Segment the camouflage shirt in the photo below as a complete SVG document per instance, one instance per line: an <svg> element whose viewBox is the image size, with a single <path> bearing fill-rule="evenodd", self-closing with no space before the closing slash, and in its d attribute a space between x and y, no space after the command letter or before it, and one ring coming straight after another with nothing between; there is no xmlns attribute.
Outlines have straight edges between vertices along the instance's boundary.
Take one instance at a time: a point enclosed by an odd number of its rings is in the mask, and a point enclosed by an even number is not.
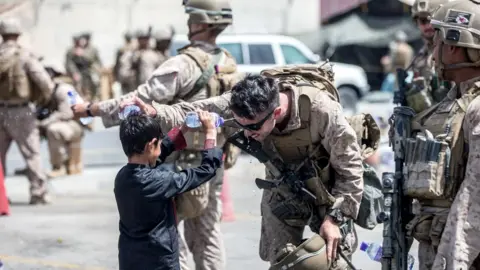
<svg viewBox="0 0 480 270"><path fill-rule="evenodd" d="M356 133L348 123L342 112L341 105L330 98L326 92L320 92L312 102L310 127L313 144L321 143L330 155L330 163L335 172L335 181L332 191L332 195L339 199L344 201L338 206L346 216L353 217L357 216L363 191L363 174L362 159L360 153L360 148L357 142ZM218 113L226 119L232 118L232 114L229 109L230 91L220 96L198 101L191 103L180 103L170 106L153 103L162 126L162 129L167 130L183 123L187 111L199 109ZM273 129L273 134L285 134L300 128L301 123L298 106L298 95L293 91L293 97L292 108L289 122L286 128L281 132L277 129ZM276 152L272 149L267 149L274 146L267 143L268 137L265 141L264 147L267 152Z"/></svg>
<svg viewBox="0 0 480 270"><path fill-rule="evenodd" d="M465 176L449 212L447 223L443 233L434 265L432 269L469 269L480 252L480 186L477 181L480 177L480 98L477 96L469 105L465 117L463 125L463 130L466 142L468 145L468 155ZM480 88L480 77L461 83L458 89L464 94L468 90L474 87Z"/></svg>

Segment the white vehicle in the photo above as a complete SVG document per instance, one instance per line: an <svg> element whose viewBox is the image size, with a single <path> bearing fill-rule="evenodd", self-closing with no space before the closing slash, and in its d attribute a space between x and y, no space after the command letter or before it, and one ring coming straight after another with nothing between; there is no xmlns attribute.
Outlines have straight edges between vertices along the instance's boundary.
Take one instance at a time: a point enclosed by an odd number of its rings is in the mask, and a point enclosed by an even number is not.
<svg viewBox="0 0 480 270"><path fill-rule="evenodd" d="M298 40L291 37L279 35L264 35L257 34L247 35L243 34L233 35L226 34L220 35L217 39L217 44L221 47L229 51L235 58L240 72L255 74L259 74L262 70L276 66L291 64L321 63L320 57L312 52L308 47ZM367 77L363 69L358 66L347 64L332 62L333 68L335 75L335 84L340 93L341 102L347 114L355 113L357 110L357 103L363 96L369 92L370 88L367 81ZM190 43L186 35L176 35L172 43L171 51L171 55L176 55L176 50Z"/></svg>

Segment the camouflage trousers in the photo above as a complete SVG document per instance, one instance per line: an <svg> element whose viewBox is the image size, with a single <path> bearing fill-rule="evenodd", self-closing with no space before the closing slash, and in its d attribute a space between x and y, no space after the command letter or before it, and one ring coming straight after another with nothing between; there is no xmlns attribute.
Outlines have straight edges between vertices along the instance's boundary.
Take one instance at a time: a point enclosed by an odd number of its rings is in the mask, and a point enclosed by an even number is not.
<svg viewBox="0 0 480 270"><path fill-rule="evenodd" d="M222 187L224 172L223 168L218 170L214 179L210 180L209 197L207 208L197 217L184 220L184 237L179 234L180 265L182 270L188 270L188 249L192 253L196 270L221 270L225 269L225 250L221 228L222 206L220 195Z"/></svg>
<svg viewBox="0 0 480 270"><path fill-rule="evenodd" d="M261 228L261 232L259 248L259 255L262 260L270 262L271 264L275 262L277 252L283 248L289 243L297 246L302 242L305 226L300 227L290 226L278 219L272 212L270 206L277 196L276 192L264 189L261 204L261 211L262 215ZM351 256L357 247L357 238L355 230L354 228L345 238L341 248L346 256L351 260ZM337 261L332 264L331 270L345 270L349 268L346 262L342 259L338 257ZM318 233L320 227L313 232Z"/></svg>
<svg viewBox="0 0 480 270"><path fill-rule="evenodd" d="M6 172L6 155L13 140L16 143L27 165L27 176L30 183L30 192L31 196L42 196L47 193L46 184L46 176L42 168L40 152L40 137L39 130L36 123L36 116L31 107L27 106L9 107L0 106L0 157L4 171Z"/></svg>

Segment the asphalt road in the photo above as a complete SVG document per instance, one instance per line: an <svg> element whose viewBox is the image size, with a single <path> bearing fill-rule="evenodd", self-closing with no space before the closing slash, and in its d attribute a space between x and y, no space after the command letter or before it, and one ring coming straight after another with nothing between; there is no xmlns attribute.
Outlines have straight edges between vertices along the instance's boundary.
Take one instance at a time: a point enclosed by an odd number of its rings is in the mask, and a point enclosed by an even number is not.
<svg viewBox="0 0 480 270"><path fill-rule="evenodd" d="M46 206L28 206L28 184L24 177L10 175L15 168L22 167L24 163L15 145L10 150L7 162L7 189L13 202L11 208L12 216L0 218L0 259L4 262L6 270L67 269L85 269L94 270L117 269L118 216L113 195L113 178L126 159L121 149L116 128L89 133L84 142L84 160L86 167L83 175L60 178L49 183L54 197L54 204ZM253 179L264 176L263 166L249 156L241 156L237 166L229 171L229 183L235 211L236 221L222 224L227 252L227 270L268 269L268 264L258 258L258 242L260 234L260 214L259 205L261 193L255 186ZM360 269L381 269L380 264L372 261L361 251L354 253L354 263ZM378 226L374 231L357 230L360 241L381 243L382 226ZM42 151L44 167L48 169L48 150L43 142ZM411 250L412 254L417 255L417 244Z"/></svg>

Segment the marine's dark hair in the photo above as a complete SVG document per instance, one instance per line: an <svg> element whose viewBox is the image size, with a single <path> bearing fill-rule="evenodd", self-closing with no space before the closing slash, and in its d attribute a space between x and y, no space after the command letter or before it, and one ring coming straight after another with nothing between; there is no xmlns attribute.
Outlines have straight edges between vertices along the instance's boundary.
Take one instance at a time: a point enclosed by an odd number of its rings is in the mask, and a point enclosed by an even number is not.
<svg viewBox="0 0 480 270"><path fill-rule="evenodd" d="M129 157L135 154L143 154L146 144L155 138L159 139L163 139L163 133L159 122L153 118L149 116L145 115L131 115L121 122L120 127L120 139L124 153Z"/></svg>
<svg viewBox="0 0 480 270"><path fill-rule="evenodd" d="M231 94L230 108L234 113L240 117L252 120L258 115L263 113L272 111L279 106L279 88L277 83L274 79L259 75L249 75L240 81L232 88Z"/></svg>

